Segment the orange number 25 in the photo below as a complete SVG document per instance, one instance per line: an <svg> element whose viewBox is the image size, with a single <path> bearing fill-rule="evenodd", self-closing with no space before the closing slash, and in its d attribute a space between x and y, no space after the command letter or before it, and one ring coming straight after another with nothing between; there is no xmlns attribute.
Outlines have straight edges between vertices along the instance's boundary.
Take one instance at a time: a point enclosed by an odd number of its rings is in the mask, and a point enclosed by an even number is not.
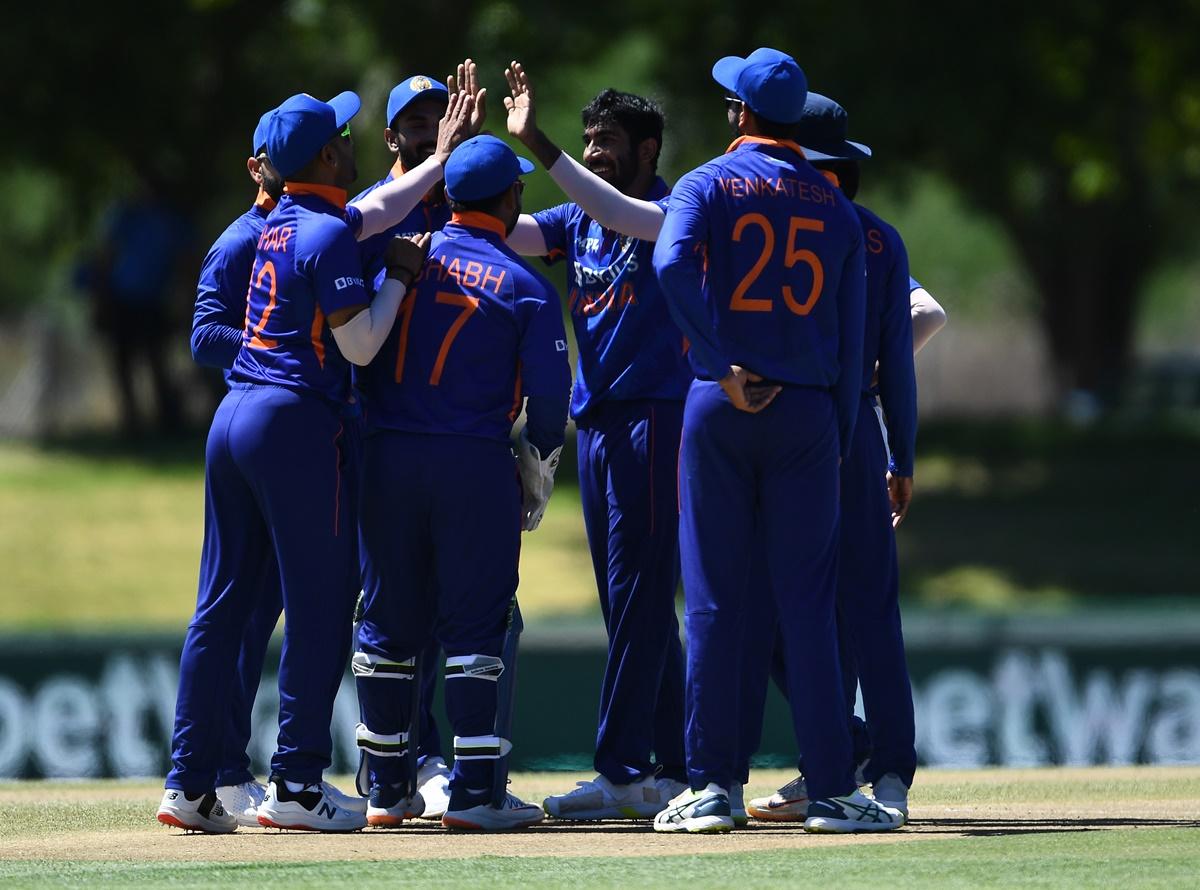
<svg viewBox="0 0 1200 890"><path fill-rule="evenodd" d="M448 354L454 341L469 318L479 307L479 298L456 292L437 292L435 298L436 303L461 306L462 310L447 331L437 355L429 381L432 386L438 387ZM395 382L402 382L407 349L410 324L415 305L417 292L414 290L405 300L400 311L402 319L395 373Z"/></svg>
<svg viewBox="0 0 1200 890"><path fill-rule="evenodd" d="M768 312L773 311L774 303L772 297L750 297L746 294L771 260L775 246L775 230L769 219L761 213L747 213L738 218L732 233L732 240L740 242L746 228L752 226L760 229L763 235L763 248L757 260L734 290L730 304L731 311ZM782 296L789 310L796 315L807 316L820 297L824 281L823 267L819 257L810 250L796 247L796 236L802 231L824 232L824 220L791 216L784 258L784 268L791 268L801 261L811 268L813 279L811 289L804 302L798 302L790 285L782 286Z"/></svg>

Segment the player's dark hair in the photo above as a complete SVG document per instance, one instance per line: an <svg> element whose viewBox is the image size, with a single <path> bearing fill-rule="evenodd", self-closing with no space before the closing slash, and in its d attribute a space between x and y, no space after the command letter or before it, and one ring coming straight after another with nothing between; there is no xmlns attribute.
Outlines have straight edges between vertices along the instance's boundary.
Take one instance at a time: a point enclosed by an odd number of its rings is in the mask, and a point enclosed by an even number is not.
<svg viewBox="0 0 1200 890"><path fill-rule="evenodd" d="M496 195L471 201L461 202L448 198L448 204L451 211L455 213L461 213L474 211L482 212L496 217L499 206L511 187L511 185Z"/></svg>
<svg viewBox="0 0 1200 890"><path fill-rule="evenodd" d="M854 200L859 189L860 181L860 163L855 160L821 160L812 162L814 168L831 172L838 177L840 189L847 198Z"/></svg>
<svg viewBox="0 0 1200 890"><path fill-rule="evenodd" d="M656 170L663 140L664 116L661 107L652 100L632 94L608 88L601 92L582 109L581 116L584 130L604 124L614 123L627 133L634 151L646 139L651 138L656 141L658 147L651 161L652 169Z"/></svg>
<svg viewBox="0 0 1200 890"><path fill-rule="evenodd" d="M784 124L768 120L746 105L746 111L753 116L756 122L758 135L772 139L796 141L800 131L800 122Z"/></svg>

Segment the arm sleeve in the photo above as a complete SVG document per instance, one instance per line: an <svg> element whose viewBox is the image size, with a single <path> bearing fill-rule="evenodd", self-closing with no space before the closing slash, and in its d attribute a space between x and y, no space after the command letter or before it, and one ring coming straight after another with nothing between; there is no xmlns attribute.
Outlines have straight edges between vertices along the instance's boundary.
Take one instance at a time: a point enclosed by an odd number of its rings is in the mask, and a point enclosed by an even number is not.
<svg viewBox="0 0 1200 890"><path fill-rule="evenodd" d="M346 323L332 330L334 339L343 356L354 365L365 366L372 361L393 327L398 309L407 290L404 284L394 279L385 279L369 306L365 307Z"/></svg>
<svg viewBox="0 0 1200 890"><path fill-rule="evenodd" d="M569 198L576 203L593 219L605 227L625 235L647 241L657 241L666 215L660 204L630 197L591 172L564 152L549 170L549 174Z"/></svg>
<svg viewBox="0 0 1200 890"><path fill-rule="evenodd" d="M909 306L909 280L907 255L900 237L893 238L895 249L884 295L880 328L879 363L879 387L881 403L886 419L891 458L890 470L899 476L913 476L917 422L917 394L913 355L913 324Z"/></svg>
<svg viewBox="0 0 1200 890"><path fill-rule="evenodd" d="M838 351L839 375L834 391L840 437L840 454L844 461L849 455L861 395L865 325L866 290L865 257L860 227L856 219L854 229L856 236L854 247L844 261L837 300L839 329L839 344Z"/></svg>
<svg viewBox="0 0 1200 890"><path fill-rule="evenodd" d="M680 181L673 193L653 255L653 262L671 317L689 342L692 361L710 379L719 381L731 373L730 363L721 349L703 292L704 258L708 240L703 184L694 171Z"/></svg>
<svg viewBox="0 0 1200 890"><path fill-rule="evenodd" d="M944 308L918 283L910 277L910 308L913 332L913 344L914 354L920 351L946 324L947 317Z"/></svg>
<svg viewBox="0 0 1200 890"><path fill-rule="evenodd" d="M545 239L543 230L539 223L538 218L541 214L536 215L521 214L513 231L506 240L506 245L515 252L524 256L544 256L550 252Z"/></svg>
<svg viewBox="0 0 1200 890"><path fill-rule="evenodd" d="M355 230L350 218L352 208L361 218L361 223L355 233L356 239L361 241L400 223L442 177L442 165L431 157L410 171L388 183L373 190L359 200L347 207L347 224Z"/></svg>
<svg viewBox="0 0 1200 890"><path fill-rule="evenodd" d="M571 204L561 204L535 213L531 218L538 227L544 248L539 254L547 264L553 264L567 257L569 244L568 224L572 209Z"/></svg>
<svg viewBox="0 0 1200 890"><path fill-rule="evenodd" d="M524 275L517 279L518 295L515 302L516 316L520 334L519 357L521 365L522 394L529 397L544 396L555 398L571 391L571 376L567 350L567 341L557 294L549 284L531 275ZM564 408L561 420L565 427L566 413ZM523 288L526 296L521 295Z"/></svg>
<svg viewBox="0 0 1200 890"><path fill-rule="evenodd" d="M526 421L526 432L530 442L536 447L541 455L546 456L565 442L565 429L570 397L569 388L555 395L531 396L527 398L525 407Z"/></svg>
<svg viewBox="0 0 1200 890"><path fill-rule="evenodd" d="M370 301L363 279L363 269L359 249L348 227L330 217L325 217L330 222L314 232L312 244L304 246L305 253L300 261L311 280L320 309L327 316L339 310L358 305L366 306Z"/></svg>
<svg viewBox="0 0 1200 890"><path fill-rule="evenodd" d="M209 252L203 263L199 280L190 340L192 356L197 363L208 367L231 368L241 347L246 305L246 297L254 254L246 250L249 258L224 250L219 241Z"/></svg>

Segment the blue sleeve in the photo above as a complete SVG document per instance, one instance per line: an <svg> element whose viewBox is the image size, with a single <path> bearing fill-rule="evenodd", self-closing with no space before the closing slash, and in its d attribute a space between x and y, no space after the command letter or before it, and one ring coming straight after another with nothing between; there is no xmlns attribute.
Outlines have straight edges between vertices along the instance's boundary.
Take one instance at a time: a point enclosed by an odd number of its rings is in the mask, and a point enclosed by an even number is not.
<svg viewBox="0 0 1200 890"><path fill-rule="evenodd" d="M893 236L894 258L885 290L880 330L879 363L879 391L888 431L888 439L892 454L891 471L898 476L913 476L917 417L917 397L913 350L912 320L909 295L912 280L909 276L907 253L899 234Z"/></svg>
<svg viewBox="0 0 1200 890"><path fill-rule="evenodd" d="M348 227L327 216L329 223L314 227L311 240L304 244L304 254L301 261L310 277L321 311L327 316L344 308L360 305L367 305L370 301L363 279L363 268L358 245Z"/></svg>
<svg viewBox="0 0 1200 890"><path fill-rule="evenodd" d="M529 396L525 405L526 429L529 440L544 458L565 442L565 428L571 392L567 389L557 395Z"/></svg>
<svg viewBox="0 0 1200 890"><path fill-rule="evenodd" d="M245 250L232 250L218 239L204 260L198 284L190 341L192 356L200 365L230 369L241 347L246 308L246 300L254 254L252 241Z"/></svg>
<svg viewBox="0 0 1200 890"><path fill-rule="evenodd" d="M909 275L908 281L909 291L910 293L918 289L922 288L922 285L914 278ZM906 266L907 264L907 258L906 260Z"/></svg>
<svg viewBox="0 0 1200 890"><path fill-rule="evenodd" d="M692 361L711 379L718 381L730 374L730 363L719 346L714 325L703 292L703 274L708 235L704 181L696 170L681 179L675 187L653 255L653 262L671 317L690 343Z"/></svg>
<svg viewBox="0 0 1200 890"><path fill-rule="evenodd" d="M865 326L866 294L865 255L860 226L855 216L854 223L855 243L843 266L837 299L839 328L838 365L839 377L834 389L840 437L840 453L843 460L848 457L861 396Z"/></svg>
<svg viewBox="0 0 1200 890"><path fill-rule="evenodd" d="M567 257L567 225L568 213L574 205L565 203L534 213L533 217L538 224L548 251L545 256L546 263L555 263Z"/></svg>
<svg viewBox="0 0 1200 890"><path fill-rule="evenodd" d="M362 214L358 207L353 204L348 204L344 209L343 219L350 232L352 238L356 239L361 231L363 219Z"/></svg>
<svg viewBox="0 0 1200 890"><path fill-rule="evenodd" d="M517 275L516 282L515 312L520 336L519 347L522 394L529 397L548 397L555 399L570 393L571 376L567 350L567 341L557 294L547 282L531 275ZM565 401L561 424L566 422Z"/></svg>

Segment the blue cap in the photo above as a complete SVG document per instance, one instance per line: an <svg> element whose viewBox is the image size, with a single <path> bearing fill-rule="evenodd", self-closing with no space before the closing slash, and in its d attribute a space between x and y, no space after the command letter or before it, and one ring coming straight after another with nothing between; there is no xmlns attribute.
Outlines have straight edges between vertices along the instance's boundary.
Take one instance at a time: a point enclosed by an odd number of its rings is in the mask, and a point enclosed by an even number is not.
<svg viewBox="0 0 1200 890"><path fill-rule="evenodd" d="M387 124L389 128L398 114L406 108L409 104L417 99L428 97L436 97L447 103L449 99L449 93L445 85L436 79L423 75L415 75L403 81L393 88L390 93L387 106Z"/></svg>
<svg viewBox="0 0 1200 890"><path fill-rule="evenodd" d="M508 145L497 137L489 135L480 135L462 142L450 155L444 170L445 192L450 199L460 202L476 201L498 195L512 184L520 176L531 172L535 169L532 162L516 155Z"/></svg>
<svg viewBox="0 0 1200 890"><path fill-rule="evenodd" d="M712 71L713 78L740 99L757 114L774 123L786 124L798 122L803 114L807 92L807 82L803 71L792 57L777 50L763 47L756 50L744 59L736 56L724 57L714 64Z"/></svg>
<svg viewBox="0 0 1200 890"><path fill-rule="evenodd" d="M254 131L252 146L252 155L256 157L265 150L266 140L266 129L267 123L274 109L271 109L263 114L260 118Z"/></svg>
<svg viewBox="0 0 1200 890"><path fill-rule="evenodd" d="M335 97L329 103L323 102L308 94L297 94L284 101L280 106L269 114L265 127L265 142L269 159L281 176L285 179L304 168L357 112L361 104L357 94L347 91Z"/></svg>
<svg viewBox="0 0 1200 890"><path fill-rule="evenodd" d="M821 94L810 92L807 98L797 138L809 160L857 160L871 157L872 153L868 146L847 140L848 114L839 103Z"/></svg>

